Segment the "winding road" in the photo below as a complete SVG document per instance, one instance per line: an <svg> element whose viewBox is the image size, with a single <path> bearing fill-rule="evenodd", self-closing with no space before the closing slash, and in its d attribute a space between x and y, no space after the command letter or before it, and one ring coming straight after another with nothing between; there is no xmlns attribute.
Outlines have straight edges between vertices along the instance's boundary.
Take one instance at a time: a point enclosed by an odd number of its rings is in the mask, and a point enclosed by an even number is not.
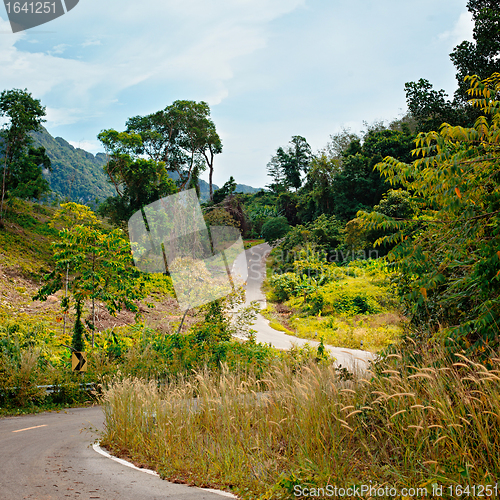
<svg viewBox="0 0 500 500"><path fill-rule="evenodd" d="M266 299L261 289L263 281L266 275L265 259L271 250L271 247L265 243L252 247L246 251L246 258L248 269L248 276L246 290L246 300L248 305L251 301L256 301L260 304L262 309L266 307ZM273 329L269 325L269 321L259 313L252 329L257 330L256 341L263 343L269 343L279 349L288 349L294 344L301 346L307 343L314 346L320 345L318 341L302 339ZM369 360L373 359L373 354L369 352L360 350L334 347L335 346L324 345L336 360L336 364L351 369L365 369ZM236 268L242 268L244 264L243 254L241 254L235 264Z"/></svg>
<svg viewBox="0 0 500 500"><path fill-rule="evenodd" d="M23 499L44 500L64 499L139 500L219 500L232 495L166 482L156 476L125 466L98 453L93 449L92 444L97 437L96 429L102 429L104 424L103 411L97 407L72 409L57 413L46 413L35 415L0 419L0 499L5 500L19 500Z"/></svg>
<svg viewBox="0 0 500 500"><path fill-rule="evenodd" d="M102 455L92 446L98 436L98 430L104 427L103 411L98 406L90 408L69 409L65 411L0 419L0 500L31 499L35 500L76 499L127 500L163 500L167 499L186 500L219 500L224 497L237 498L229 493L203 489L163 481L156 475L149 474ZM248 265L247 302L257 300L265 307L265 299L260 289L265 273L265 257L271 248L266 244L253 247L246 252ZM254 327L257 331L257 341L271 344L279 349L288 349L292 344L317 343L293 337L272 329L265 318L259 314ZM326 346L343 366L363 365L372 355L363 351L337 348ZM243 253L234 265L246 266Z"/></svg>

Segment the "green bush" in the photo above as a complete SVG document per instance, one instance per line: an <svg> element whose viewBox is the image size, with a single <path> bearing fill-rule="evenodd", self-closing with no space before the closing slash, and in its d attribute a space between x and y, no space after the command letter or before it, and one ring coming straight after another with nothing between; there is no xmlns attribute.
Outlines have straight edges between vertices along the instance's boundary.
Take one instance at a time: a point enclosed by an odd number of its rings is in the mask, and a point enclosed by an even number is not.
<svg viewBox="0 0 500 500"><path fill-rule="evenodd" d="M262 228L262 236L267 243L273 243L286 235L290 231L290 227L285 217L278 217L267 220L263 225Z"/></svg>
<svg viewBox="0 0 500 500"><path fill-rule="evenodd" d="M297 274L290 272L279 275L275 275L269 278L268 282L272 288L275 295L278 301L283 302L295 296L300 286L301 280Z"/></svg>

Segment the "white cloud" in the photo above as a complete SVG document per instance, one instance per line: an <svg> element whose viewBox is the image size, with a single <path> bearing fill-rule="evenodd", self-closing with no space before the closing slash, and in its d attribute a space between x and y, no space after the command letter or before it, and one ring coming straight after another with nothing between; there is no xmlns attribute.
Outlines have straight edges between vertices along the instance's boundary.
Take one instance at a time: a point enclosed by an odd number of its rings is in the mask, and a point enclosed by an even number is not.
<svg viewBox="0 0 500 500"><path fill-rule="evenodd" d="M99 46L101 45L101 41L99 40L87 40L81 44L82 47L95 46Z"/></svg>
<svg viewBox="0 0 500 500"><path fill-rule="evenodd" d="M51 127L55 127L77 123L83 116L83 110L80 108L55 108L47 107L46 114L47 126Z"/></svg>
<svg viewBox="0 0 500 500"><path fill-rule="evenodd" d="M95 140L86 140L85 139L78 141L68 141L73 147L82 149L88 152L95 154L99 152L103 152L103 146L99 141Z"/></svg>
<svg viewBox="0 0 500 500"><path fill-rule="evenodd" d="M304 0L216 0L209 2L202 0L188 0L184 2L151 0L147 2L124 2L120 0L88 0L65 16L52 22L53 29L63 30L58 39L65 39L73 43L59 43L41 52L20 50L14 45L23 37L28 37L30 33L9 37L9 42L0 55L0 85L7 87L19 86L20 81L39 97L55 92L68 109L66 114L73 115L74 110L91 102L94 106L116 99L120 92L145 82L189 82L203 89L203 99L215 105L228 96L227 82L233 78L232 61L265 47L267 38L264 24L302 5ZM70 46L84 48L98 45L102 47L97 55L86 56L68 50ZM109 30L111 18L116 29L101 37L94 36L92 32ZM76 43L80 31L88 33L82 42ZM67 123L66 118L55 123Z"/></svg>
<svg viewBox="0 0 500 500"><path fill-rule="evenodd" d="M461 14L458 20L452 30L446 31L439 35L439 39L450 42L451 45L455 46L465 40L469 41L473 41L473 33L474 23L470 12L466 11Z"/></svg>
<svg viewBox="0 0 500 500"><path fill-rule="evenodd" d="M252 184L251 177L260 177L254 184L265 185L265 165L278 146L286 144L292 135L304 135L315 149L323 147L340 123L352 123L354 129L362 129L362 121L395 116L404 104L404 82L424 77L444 89L455 85L453 69L448 57L451 47L471 36L472 24L468 13L460 15L466 0L414 0L411 5L399 0L352 0L348 3L337 0L174 0L85 0L67 14L51 22L51 32L9 34L10 24L0 20L0 60L0 88L27 88L48 107L48 129L77 145L81 137L93 139L102 128L122 128L128 117L157 110L177 99L206 100L212 107L212 116L223 137L224 152L218 159L218 183L222 184L237 169L237 181ZM96 142L85 139L86 149L95 148Z"/></svg>
<svg viewBox="0 0 500 500"><path fill-rule="evenodd" d="M69 46L68 44L61 43L63 44L59 44L53 47L53 49L49 51L48 52L49 55L56 55L63 54L65 51Z"/></svg>

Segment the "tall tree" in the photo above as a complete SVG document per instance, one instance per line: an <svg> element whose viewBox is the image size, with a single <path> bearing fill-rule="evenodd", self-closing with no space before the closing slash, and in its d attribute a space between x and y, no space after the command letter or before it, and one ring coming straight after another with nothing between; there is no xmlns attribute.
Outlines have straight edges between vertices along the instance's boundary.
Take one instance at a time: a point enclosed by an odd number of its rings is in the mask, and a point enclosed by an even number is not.
<svg viewBox="0 0 500 500"><path fill-rule="evenodd" d="M104 130L98 136L109 156L109 161L104 168L110 180L114 185L117 195L109 198L101 205L100 212L109 217L116 223L126 220L136 211L164 196L175 193L177 189L174 183L168 174L164 162L151 159L144 159L139 156L142 146L142 139L140 135L112 130Z"/></svg>
<svg viewBox="0 0 500 500"><path fill-rule="evenodd" d="M30 132L39 130L45 114L45 109L38 99L34 99L27 90L15 89L11 90L4 90L0 95L0 117L7 118L7 125L0 133L0 158L2 158L2 189L0 207L0 221L2 221L4 202L9 190L14 195L26 198L37 198L49 191L49 187L42 174L42 168L50 168L50 161L45 153L44 148L33 149Z"/></svg>
<svg viewBox="0 0 500 500"><path fill-rule="evenodd" d="M267 167L268 171L274 182L271 184L271 188L277 192L292 188L298 190L302 184L302 174L307 172L309 168L309 164L313 156L309 145L304 137L300 136L293 136L286 149L279 147L269 163Z"/></svg>
<svg viewBox="0 0 500 500"><path fill-rule="evenodd" d="M330 212L336 215L339 219L346 220L352 219L359 210L364 210L377 204L389 187L378 171L374 170L374 166L386 156L392 156L402 161L411 161L411 154L414 144L414 135L399 131L387 129L372 129L363 137L362 142L358 139L353 140L343 152L339 167L332 177L329 189L332 194L328 205Z"/></svg>
<svg viewBox="0 0 500 500"><path fill-rule="evenodd" d="M229 179L220 189L216 190L213 196L213 202L218 203L222 202L225 198L232 195L236 189L237 184L232 175Z"/></svg>
<svg viewBox="0 0 500 500"><path fill-rule="evenodd" d="M300 215L303 222L309 221L314 219L322 214L331 214L333 211L335 195L333 189L335 177L339 172L340 168L340 159L330 158L324 153L320 154L311 161L305 184L303 188L305 195L300 204Z"/></svg>
<svg viewBox="0 0 500 500"><path fill-rule="evenodd" d="M183 189L190 184L191 178L197 173L209 167L209 176L210 192L213 196L213 189L212 184L214 156L222 152L222 142L210 117L210 109L207 103L183 100L179 100L162 110L144 117L138 116L131 118L127 121L127 132L137 134L141 137L142 143L136 152L147 155L151 159L164 162L168 171L174 173L178 180L179 187Z"/></svg>
<svg viewBox="0 0 500 500"><path fill-rule="evenodd" d="M447 99L447 95L443 89L436 91L428 80L422 78L417 82L409 82L405 84L406 99L409 112L416 121L417 128L419 132L425 132L433 130L437 130L442 123L456 123L460 118L460 112L456 105L451 101Z"/></svg>
<svg viewBox="0 0 500 500"><path fill-rule="evenodd" d="M267 165L268 176L271 177L272 181L269 185L265 186L275 193L278 194L286 189L286 179L284 171L282 164L283 164L285 154L282 148L280 147L275 154L271 159Z"/></svg>
<svg viewBox="0 0 500 500"><path fill-rule="evenodd" d="M472 15L474 23L473 36L474 42L465 41L455 47L450 57L457 70L456 76L458 85L455 95L455 99L462 104L466 103L468 99L467 91L469 86L465 79L466 75L476 75L484 79L496 72L500 72L500 9L498 0L468 0L467 8Z"/></svg>
<svg viewBox="0 0 500 500"><path fill-rule="evenodd" d="M437 130L442 123L451 123L467 127L474 126L475 121L482 113L481 109L469 105L467 93L468 85L465 80L466 76L476 75L484 79L496 72L500 72L500 11L498 0L469 0L466 7L472 15L474 21L473 42L464 41L455 47L450 57L456 69L456 76L458 87L455 92L453 101L448 100L444 90L435 91L428 81L423 79L405 84L406 95L409 111L416 120L419 131L426 132Z"/></svg>

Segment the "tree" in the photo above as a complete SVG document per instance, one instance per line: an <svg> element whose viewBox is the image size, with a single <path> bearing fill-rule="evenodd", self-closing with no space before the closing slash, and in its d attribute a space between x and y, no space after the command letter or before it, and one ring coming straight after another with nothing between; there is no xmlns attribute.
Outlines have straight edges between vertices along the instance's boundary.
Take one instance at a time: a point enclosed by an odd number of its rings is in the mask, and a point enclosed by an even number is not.
<svg viewBox="0 0 500 500"><path fill-rule="evenodd" d="M437 130L442 123L455 123L461 118L458 109L452 102L447 99L447 95L443 89L436 91L428 80L422 78L417 82L409 82L405 84L406 98L408 109L412 117L416 120L418 131L425 132L433 130Z"/></svg>
<svg viewBox="0 0 500 500"><path fill-rule="evenodd" d="M288 157L287 160L283 166L288 185L296 189L300 187L302 183L301 176L302 173L306 174L308 170L312 155L311 149L305 138L300 136L293 136L290 142L290 146L287 152Z"/></svg>
<svg viewBox="0 0 500 500"><path fill-rule="evenodd" d="M298 136L293 136L286 150L281 147L277 149L276 153L268 164L267 169L274 182L270 185L271 189L277 193L293 188L297 191L302 184L302 174L307 173L312 156L311 149L305 138Z"/></svg>
<svg viewBox="0 0 500 500"><path fill-rule="evenodd" d="M351 132L350 128L343 128L339 133L330 135L330 141L328 142L324 152L323 153L330 159L341 160L343 154L349 145L354 141L360 139L357 134Z"/></svg>
<svg viewBox="0 0 500 500"><path fill-rule="evenodd" d="M127 132L137 134L141 137L142 142L136 152L146 155L157 162L164 162L168 171L174 173L177 177L180 189L184 189L188 185L194 173L202 171L207 167L209 168L209 187L211 197L213 193L212 183L214 156L222 152L222 142L216 131L216 127L210 117L210 109L207 103L183 100L179 100L162 110L144 117L138 116L131 118L127 121Z"/></svg>
<svg viewBox="0 0 500 500"><path fill-rule="evenodd" d="M269 220L265 222L262 228L262 236L266 242L271 244L285 236L290 230L290 227L288 223L286 218L281 216Z"/></svg>
<svg viewBox="0 0 500 500"><path fill-rule="evenodd" d="M302 221L307 221L312 220L322 214L331 214L334 206L334 192L332 188L334 183L335 175L340 171L340 159L328 158L324 152L314 158L311 162L306 178L306 183L303 190L307 193L301 204L300 212Z"/></svg>
<svg viewBox="0 0 500 500"><path fill-rule="evenodd" d="M95 322L94 301L102 301L112 315L124 307L134 312L139 311L134 301L144 297L144 277L133 264L129 241L125 239L123 231L116 229L110 232L105 232L100 222L89 208L72 202L61 205L52 222L53 226L61 221L71 224L70 228L64 228L59 232L60 240L52 244L55 264L54 270L43 278L45 283L35 296L33 300L45 300L60 289L67 289L72 297L72 301L66 296L62 303L63 309L67 314L73 302L76 310L76 320L74 328L74 342L78 343L83 328L80 320L85 301L92 300L92 319L90 323L92 331L92 345Z"/></svg>
<svg viewBox="0 0 500 500"><path fill-rule="evenodd" d="M468 75L477 75L483 79L496 72L500 72L500 13L497 0L469 0L466 7L472 14L474 22L473 42L465 41L456 46L450 56L456 70L456 76L458 87L455 92L453 101L449 101L443 90L435 91L427 80L421 79L417 82L410 82L405 84L407 102L409 110L417 122L419 131L426 132L439 129L441 123L452 123L470 128L474 126L475 121L481 114L481 110L468 104L468 97L467 93L468 85L464 78Z"/></svg>
<svg viewBox="0 0 500 500"><path fill-rule="evenodd" d="M340 163L340 167L333 175L330 188L332 194L329 206L332 213L342 220L351 220L359 210L366 210L377 204L389 187L381 175L374 167L379 162L385 157L390 155L402 161L410 161L413 144L414 136L395 130L384 129L380 130L370 130L363 138L363 142L357 139L351 142L344 152Z"/></svg>
<svg viewBox="0 0 500 500"><path fill-rule="evenodd" d="M139 157L137 152L142 149L142 139L140 135L124 132L120 132L110 129L101 132L98 136L110 157L104 169L116 190L117 196L108 198L101 206L99 210L103 215L107 215L113 222L118 223L131 217L133 213L147 205L163 197L177 192L177 188L168 173L164 162Z"/></svg>
<svg viewBox="0 0 500 500"><path fill-rule="evenodd" d="M271 177L272 181L269 185L265 186L269 189L274 193L278 194L286 190L285 183L285 175L282 166L281 158L281 154L282 148L279 148L276 155L273 156L270 161L267 165L268 176Z"/></svg>
<svg viewBox="0 0 500 500"><path fill-rule="evenodd" d="M500 101L496 99L500 93L500 72L482 81L476 76L468 78L470 103L482 111L472 128L443 124L439 132L434 131L419 134L414 152L417 159L410 163L404 163L387 156L376 168L393 184L402 185L412 196L411 203L419 208L418 216L398 218L376 212L358 214L366 229L389 231L377 243L396 244L388 255L400 273L400 291L414 322L433 333L437 331L451 349L463 349L477 353L499 348L500 300L500 182Z"/></svg>
<svg viewBox="0 0 500 500"><path fill-rule="evenodd" d="M230 176L229 180L219 189L213 193L213 201L215 204L220 203L228 197L232 195L236 189L237 184L233 176Z"/></svg>
<svg viewBox="0 0 500 500"><path fill-rule="evenodd" d="M46 155L44 148L32 148L32 140L29 133L40 129L45 113L45 109L38 99L34 99L27 90L12 89L3 91L0 95L0 117L9 119L6 128L0 132L0 157L3 157L2 166L2 189L0 207L0 220L2 219L4 201L8 194L26 198L37 198L49 191L49 187L42 174L42 168L50 169L50 161Z"/></svg>
<svg viewBox="0 0 500 500"><path fill-rule="evenodd" d="M475 42L464 41L457 46L449 56L457 70L456 75L458 86L455 96L456 102L464 104L468 99L467 89L469 84L464 80L467 75L476 75L483 80L496 72L500 72L500 12L498 0L469 0L466 7L473 16L474 24L473 37Z"/></svg>

